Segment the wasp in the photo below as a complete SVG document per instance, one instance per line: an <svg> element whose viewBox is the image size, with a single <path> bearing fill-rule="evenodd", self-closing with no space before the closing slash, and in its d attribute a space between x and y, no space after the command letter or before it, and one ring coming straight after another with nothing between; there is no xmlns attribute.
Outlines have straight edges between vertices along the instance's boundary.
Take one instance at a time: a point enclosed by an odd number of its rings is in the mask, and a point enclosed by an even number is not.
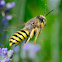
<svg viewBox="0 0 62 62"><path fill-rule="evenodd" d="M27 38L27 39L24 45L22 45L22 47L26 45L33 36L35 32L35 34L36 34L34 42L35 45L36 41L36 40L40 33L40 31L41 33L43 28L46 24L46 19L45 15L43 17L43 15L39 15L31 19L25 23L25 27L22 29L18 31L11 36L9 40L10 44L9 42L9 46L13 46L11 45L18 43L16 46L19 45L20 42L25 39ZM55 9L52 10L46 14L46 16L51 12ZM44 14L45 14L46 10L46 6L45 9Z"/></svg>

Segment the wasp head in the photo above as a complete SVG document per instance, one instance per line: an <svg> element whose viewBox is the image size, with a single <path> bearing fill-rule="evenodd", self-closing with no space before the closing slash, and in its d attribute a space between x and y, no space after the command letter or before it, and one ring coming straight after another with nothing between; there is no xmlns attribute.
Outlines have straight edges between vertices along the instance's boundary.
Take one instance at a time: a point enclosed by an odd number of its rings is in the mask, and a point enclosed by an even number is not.
<svg viewBox="0 0 62 62"><path fill-rule="evenodd" d="M40 15L35 18L38 18L40 20L41 24L42 26L42 23L45 27L46 23L46 17L42 15Z"/></svg>

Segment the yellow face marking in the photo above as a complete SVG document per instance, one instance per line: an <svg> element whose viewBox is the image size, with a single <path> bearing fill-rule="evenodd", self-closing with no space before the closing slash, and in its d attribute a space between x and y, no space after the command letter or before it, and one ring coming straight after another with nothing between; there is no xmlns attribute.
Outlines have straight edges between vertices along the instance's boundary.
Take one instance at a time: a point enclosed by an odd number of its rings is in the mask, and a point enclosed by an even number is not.
<svg viewBox="0 0 62 62"><path fill-rule="evenodd" d="M41 23L41 29L43 29L44 25L44 23Z"/></svg>

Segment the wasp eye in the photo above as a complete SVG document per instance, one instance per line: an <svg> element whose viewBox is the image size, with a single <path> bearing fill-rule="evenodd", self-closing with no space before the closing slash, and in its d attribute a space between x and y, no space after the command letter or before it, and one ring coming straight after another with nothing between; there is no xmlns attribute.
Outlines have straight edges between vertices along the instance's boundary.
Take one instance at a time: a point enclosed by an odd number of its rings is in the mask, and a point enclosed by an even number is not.
<svg viewBox="0 0 62 62"><path fill-rule="evenodd" d="M43 22L43 19L40 19L41 22Z"/></svg>
<svg viewBox="0 0 62 62"><path fill-rule="evenodd" d="M34 22L30 25L34 25L35 23Z"/></svg>
<svg viewBox="0 0 62 62"><path fill-rule="evenodd" d="M41 21L43 22L43 18Z"/></svg>
<svg viewBox="0 0 62 62"><path fill-rule="evenodd" d="M35 22L31 23L34 24L34 23Z"/></svg>

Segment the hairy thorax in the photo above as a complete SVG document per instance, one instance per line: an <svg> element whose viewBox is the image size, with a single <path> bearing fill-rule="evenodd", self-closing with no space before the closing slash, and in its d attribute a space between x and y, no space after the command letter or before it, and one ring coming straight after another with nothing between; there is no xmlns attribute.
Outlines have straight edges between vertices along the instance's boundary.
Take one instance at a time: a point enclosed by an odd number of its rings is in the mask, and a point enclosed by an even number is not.
<svg viewBox="0 0 62 62"><path fill-rule="evenodd" d="M31 29L34 29L36 27L40 29L40 23L39 19L33 18L31 19L26 23L24 28L22 29L27 30L30 32L33 30Z"/></svg>

